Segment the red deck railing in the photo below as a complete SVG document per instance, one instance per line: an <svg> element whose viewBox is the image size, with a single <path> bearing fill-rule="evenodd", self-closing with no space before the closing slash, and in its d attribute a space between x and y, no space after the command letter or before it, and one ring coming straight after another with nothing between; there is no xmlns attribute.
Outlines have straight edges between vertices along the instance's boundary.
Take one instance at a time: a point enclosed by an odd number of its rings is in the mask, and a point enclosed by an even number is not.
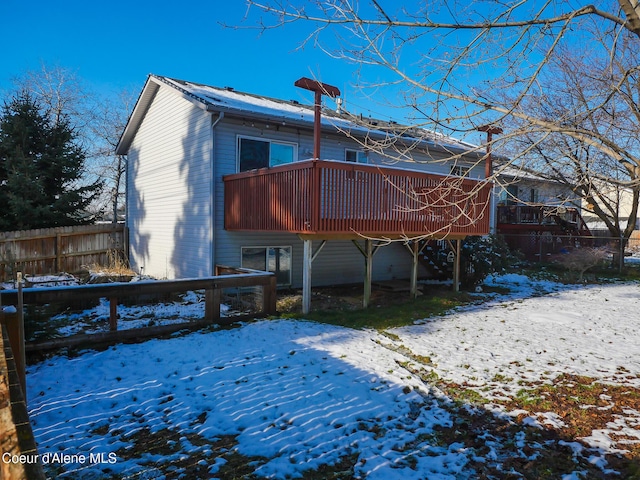
<svg viewBox="0 0 640 480"><path fill-rule="evenodd" d="M225 186L225 228L229 230L250 231L276 231L315 235L363 234L368 235L432 235L437 238L472 235L481 235L489 233L489 194L491 186L481 181L430 174L407 170L344 162L314 160L229 175L223 178Z"/></svg>
<svg viewBox="0 0 640 480"><path fill-rule="evenodd" d="M573 207L554 206L546 205L513 205L511 206L498 206L497 212L498 224L498 228L507 228L511 226L542 226L540 225L570 227L589 234L588 228L579 212L577 208Z"/></svg>

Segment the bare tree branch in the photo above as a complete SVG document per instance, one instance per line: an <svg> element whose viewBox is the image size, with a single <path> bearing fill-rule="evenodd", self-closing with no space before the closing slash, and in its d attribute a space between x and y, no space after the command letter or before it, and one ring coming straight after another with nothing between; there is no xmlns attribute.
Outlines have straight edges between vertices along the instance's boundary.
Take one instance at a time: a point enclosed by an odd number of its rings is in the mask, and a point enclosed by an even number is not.
<svg viewBox="0 0 640 480"><path fill-rule="evenodd" d="M386 155L389 162L411 161L421 142L407 140L415 130L468 134L487 124L501 124L505 132L490 146L510 155L513 166L536 164L544 176L564 184L591 205L612 232L630 233L638 211L637 199L640 191L640 107L640 57L640 7L637 0L599 0L593 5L576 6L562 0L489 2L478 0L471 2L433 0L403 7L386 0L316 0L302 3L280 0L247 0L250 7L266 16L259 21L259 29L285 28L294 21L310 27L303 44L311 42L328 54L357 66L357 84L364 92L369 88L381 93L386 86L403 87L402 106L410 108L409 126L402 134L402 141L369 137L360 140L364 149ZM627 226L621 226L619 197L624 190L630 194L632 206ZM464 160L457 152L442 161L456 162ZM368 75L378 78L381 71L386 81L368 82ZM589 53L581 53L587 44Z"/></svg>

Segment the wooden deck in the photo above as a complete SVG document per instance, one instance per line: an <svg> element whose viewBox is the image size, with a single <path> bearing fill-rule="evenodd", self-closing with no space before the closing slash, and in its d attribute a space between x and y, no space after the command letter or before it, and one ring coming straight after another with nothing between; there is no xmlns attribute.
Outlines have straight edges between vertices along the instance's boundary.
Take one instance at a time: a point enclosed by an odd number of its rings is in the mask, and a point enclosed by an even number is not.
<svg viewBox="0 0 640 480"><path fill-rule="evenodd" d="M491 185L481 181L347 162L312 160L225 176L225 229L238 231L289 232L316 238L349 238L354 236L389 237L405 237L428 236L435 238L463 238L469 235L483 235L489 233L489 196Z"/></svg>
<svg viewBox="0 0 640 480"><path fill-rule="evenodd" d="M554 255L572 248L578 243L582 245L589 245L593 243L593 238L589 229L577 208L569 207L542 205L514 205L510 206L499 206L497 210L497 233L503 237L511 250L521 252L528 261L544 261Z"/></svg>

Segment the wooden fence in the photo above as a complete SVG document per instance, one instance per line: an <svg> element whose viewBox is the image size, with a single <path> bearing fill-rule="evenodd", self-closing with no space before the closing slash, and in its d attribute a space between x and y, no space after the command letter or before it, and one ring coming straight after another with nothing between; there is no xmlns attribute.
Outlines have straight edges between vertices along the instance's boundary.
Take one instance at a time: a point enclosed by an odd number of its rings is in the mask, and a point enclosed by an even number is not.
<svg viewBox="0 0 640 480"><path fill-rule="evenodd" d="M126 233L124 225L118 224L75 226L8 232L0 232L0 281L9 281L15 279L15 272L20 271L27 275L55 274L60 272L75 273L79 272L86 266L94 264L107 265L113 260L109 257L126 258Z"/></svg>
<svg viewBox="0 0 640 480"><path fill-rule="evenodd" d="M4 456L0 462L0 478L4 480L45 480L45 476L38 456L37 447L29 419L25 398L22 391L23 379L19 378L14 357L5 325L0 325L1 334L0 339L0 449ZM24 462L20 460L20 455L30 460Z"/></svg>
<svg viewBox="0 0 640 480"><path fill-rule="evenodd" d="M0 290L0 437L3 453L11 455L29 455L33 458L38 458L36 445L31 428L26 406L26 351L120 342L136 338L147 338L170 333L178 330L198 328L216 323L227 323L221 321L220 308L223 289L254 287L262 288L262 315L276 314L276 278L273 273L227 267L216 266L216 275L208 278L161 281L150 281L42 288L21 288L21 273L17 272L18 286L17 290ZM83 334L25 345L24 332L24 304L40 304L52 302L71 304L80 299L96 300L105 297L110 301L110 331L91 334ZM177 293L192 290L205 290L205 317L202 321L118 331L118 297L136 298L163 293ZM39 461L24 464L3 462L0 466L0 479L17 480L44 480L45 476Z"/></svg>
<svg viewBox="0 0 640 480"><path fill-rule="evenodd" d="M620 249L620 238L610 237L609 231L594 231L592 235L574 235L562 233L558 231L538 231L534 229L527 232L519 233L515 231L507 233L502 232L498 235L504 239L512 251L521 253L527 261L546 262L553 261L557 255L568 252L579 246L606 248L612 256L614 263L618 265ZM626 244L625 253L622 258L631 254L640 252L640 232L633 233Z"/></svg>
<svg viewBox="0 0 640 480"><path fill-rule="evenodd" d="M65 308L82 300L97 300L107 297L110 306L109 331L31 342L26 345L26 351L45 350L55 348L123 341L133 338L143 338L166 334L186 328L197 328L214 323L231 323L232 319L226 320L222 318L220 309L223 290L250 287L257 287L262 290L260 311L261 315L271 315L276 313L276 278L274 273L217 266L216 271L218 275L203 278L154 281L123 282L104 284L96 284L42 288L28 288L12 290L0 290L0 311L3 305L19 306L18 310L22 310L20 305L39 305L53 303ZM203 320L194 322L180 322L176 324L136 328L129 330L118 330L118 311L119 299L126 298L129 303L143 303L145 297L166 293L179 293L203 289L205 293L205 310ZM6 322L10 333L15 330L17 339L20 326ZM17 356L25 352L21 347L12 345Z"/></svg>

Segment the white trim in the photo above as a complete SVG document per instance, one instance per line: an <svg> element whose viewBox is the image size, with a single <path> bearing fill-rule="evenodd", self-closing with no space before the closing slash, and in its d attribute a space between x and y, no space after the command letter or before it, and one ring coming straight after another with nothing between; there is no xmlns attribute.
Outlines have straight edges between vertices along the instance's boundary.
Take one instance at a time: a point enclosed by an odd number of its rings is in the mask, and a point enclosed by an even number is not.
<svg viewBox="0 0 640 480"><path fill-rule="evenodd" d="M363 164L367 164L369 163L369 159L366 151L362 149L349 148L345 148L344 151L344 161L350 163ZM356 155L356 161L354 162L347 160L347 152L354 152ZM366 161L364 162L360 162L357 158L361 155L363 155Z"/></svg>
<svg viewBox="0 0 640 480"><path fill-rule="evenodd" d="M252 136L248 135L236 134L236 171L237 173L241 172L240 167L240 140L245 139L257 141L261 141L269 144L270 147L272 143L282 145L287 145L293 147L293 162L297 161L298 157L298 143L274 139L270 137L260 137ZM270 162L269 169L271 166L271 158L269 158L269 164Z"/></svg>
<svg viewBox="0 0 640 480"><path fill-rule="evenodd" d="M241 245L240 248L240 263L241 267L244 267L243 262L243 250L252 248L255 249L265 249L265 266L268 272L268 249L288 249L289 253L289 269L288 282L284 283L278 283L278 285L285 286L289 286L292 284L293 268L293 249L292 245ZM271 272L277 275L278 272Z"/></svg>

